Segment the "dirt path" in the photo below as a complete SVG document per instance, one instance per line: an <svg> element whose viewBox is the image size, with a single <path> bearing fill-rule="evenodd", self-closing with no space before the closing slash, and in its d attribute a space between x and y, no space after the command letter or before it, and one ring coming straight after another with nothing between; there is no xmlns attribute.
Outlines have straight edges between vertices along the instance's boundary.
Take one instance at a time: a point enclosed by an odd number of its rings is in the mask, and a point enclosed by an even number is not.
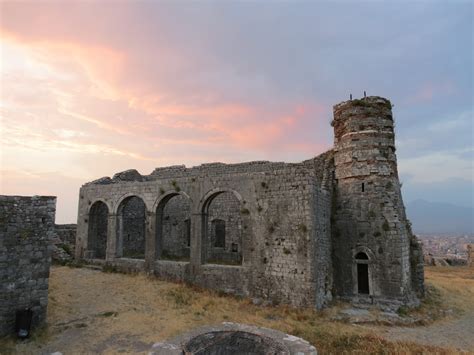
<svg viewBox="0 0 474 355"><path fill-rule="evenodd" d="M419 344L453 348L474 353L474 268L460 267L425 267L425 280L426 284L434 285L439 292L442 302L439 306L449 309L458 315L439 321L427 326L405 327L382 327L378 328L381 335L391 341L411 341ZM458 314L462 312L462 316Z"/></svg>
<svg viewBox="0 0 474 355"><path fill-rule="evenodd" d="M453 348L460 350L474 352L474 312L470 312L460 318L442 321L428 326L418 327L386 327L382 328L382 336L391 341L410 341L425 345L430 345Z"/></svg>

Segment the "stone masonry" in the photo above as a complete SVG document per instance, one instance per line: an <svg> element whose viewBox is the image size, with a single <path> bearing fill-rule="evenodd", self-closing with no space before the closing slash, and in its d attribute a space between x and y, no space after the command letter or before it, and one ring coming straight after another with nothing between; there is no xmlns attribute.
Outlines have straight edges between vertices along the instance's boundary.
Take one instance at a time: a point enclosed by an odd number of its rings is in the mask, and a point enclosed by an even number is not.
<svg viewBox="0 0 474 355"><path fill-rule="evenodd" d="M52 262L65 263L69 262L73 260L75 246L76 232L76 224L55 224L55 236L52 241L53 245L52 256Z"/></svg>
<svg viewBox="0 0 474 355"><path fill-rule="evenodd" d="M389 305L415 305L423 294L423 259L420 244L412 234L402 200L395 152L393 120L390 101L380 97L368 97L363 99L346 101L334 106L334 120L335 144L332 150L300 163L289 163L261 161L237 164L211 163L190 168L175 166L155 169L150 175L141 175L135 170L130 170L84 184L80 190L76 248L76 258L98 263L106 263L125 270L142 270L160 277L274 302L322 308L335 297L362 303ZM131 244L134 252L127 254Z"/></svg>
<svg viewBox="0 0 474 355"><path fill-rule="evenodd" d="M52 246L51 241L55 235L55 213L56 197L44 196L23 197L17 196L0 196L0 332L0 337L14 332L16 311L30 308L33 312L32 327L38 326L45 321L48 299L48 287L49 271L51 259L50 255Z"/></svg>

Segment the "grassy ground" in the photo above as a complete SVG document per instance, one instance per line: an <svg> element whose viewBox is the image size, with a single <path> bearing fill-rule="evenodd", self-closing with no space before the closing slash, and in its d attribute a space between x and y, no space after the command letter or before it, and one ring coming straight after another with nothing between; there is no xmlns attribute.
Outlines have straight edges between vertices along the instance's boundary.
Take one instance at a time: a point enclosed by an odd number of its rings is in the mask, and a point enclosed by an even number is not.
<svg viewBox="0 0 474 355"><path fill-rule="evenodd" d="M220 323L224 321L243 323L272 328L304 338L314 345L321 354L360 353L431 353L448 354L455 350L423 345L413 342L385 340L377 329L330 321L329 317L338 307L320 313L310 309L293 309L285 306L271 307L254 306L249 300L220 295L214 292L162 281L141 275L127 275L112 273L105 273L84 268L53 267L51 272L48 317L48 327L36 333L32 339L18 343L13 339L0 339L0 354L15 353L36 354L60 351L64 354L87 353L146 353L152 344L199 326ZM437 291L436 302L453 304L460 313L474 308L474 289L465 289L465 278L474 278L474 271L463 268L426 268L426 278ZM425 304L419 312L429 312L440 305Z"/></svg>

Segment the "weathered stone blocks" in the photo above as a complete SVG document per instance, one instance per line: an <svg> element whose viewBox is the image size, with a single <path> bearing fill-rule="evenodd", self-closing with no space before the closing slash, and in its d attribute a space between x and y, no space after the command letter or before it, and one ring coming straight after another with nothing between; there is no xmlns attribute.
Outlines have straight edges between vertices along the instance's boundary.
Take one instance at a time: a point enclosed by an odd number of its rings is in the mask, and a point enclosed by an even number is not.
<svg viewBox="0 0 474 355"><path fill-rule="evenodd" d="M76 252L76 259L85 258L97 262L98 255L105 256L105 262L120 267L143 269L160 277L193 283L201 286L297 306L325 307L335 296L367 303L415 304L423 291L423 267L420 263L421 247L411 233L403 205L398 177L391 106L388 100L378 97L369 97L345 102L334 106L335 149L303 162L294 164L262 161L238 164L211 163L189 168L182 165L155 169L150 175L141 175L133 169L85 184L80 191ZM134 256L139 258L132 261L124 252L126 243L136 243L143 252ZM93 206L101 202L108 214L98 219ZM128 209L122 206L132 198L136 203ZM356 255L365 255L366 259L356 259Z"/></svg>
<svg viewBox="0 0 474 355"><path fill-rule="evenodd" d="M15 324L15 314L17 310L31 309L33 311L32 326L37 326L45 321L48 301L48 281L51 258L52 240L55 236L55 213L56 197L44 196L23 197L19 196L0 196L0 332L0 336L13 333Z"/></svg>

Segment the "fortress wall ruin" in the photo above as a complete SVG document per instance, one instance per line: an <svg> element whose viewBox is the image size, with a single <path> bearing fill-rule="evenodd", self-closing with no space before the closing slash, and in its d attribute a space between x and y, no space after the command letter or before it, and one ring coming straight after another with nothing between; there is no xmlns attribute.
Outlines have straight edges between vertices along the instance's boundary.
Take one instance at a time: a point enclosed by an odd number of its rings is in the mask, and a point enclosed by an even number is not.
<svg viewBox="0 0 474 355"><path fill-rule="evenodd" d="M238 164L208 164L187 169L181 166L155 170L151 175L142 176L133 170L118 174L113 179L105 178L84 185L80 191L76 252L76 258L97 259L93 231L98 229L88 223L99 223L92 214L96 202L107 207L107 218L102 218L101 237L106 236L104 258L96 261L110 264L120 268L153 272L160 277L190 283L217 290L301 306L321 306L327 303L331 282L326 275L330 265L330 195L316 171L328 170L326 160L311 160L300 164L257 162ZM126 256L123 252L126 236L123 204L133 196L142 201L145 208L143 223L145 243L142 248L143 255ZM225 245L215 245L216 220L225 221ZM185 232L189 230L189 248ZM315 215L315 208L321 214Z"/></svg>
<svg viewBox="0 0 474 355"><path fill-rule="evenodd" d="M405 213L398 175L391 101L372 95L359 100L349 100L334 106L334 149L298 164L263 162L232 164L212 163L190 168L175 166L155 169L150 175L142 176L135 170L130 170L86 184L80 189L76 258L111 264L125 270L144 270L166 279L190 282L200 286L292 305L323 307L334 297L350 300L358 304L417 305L424 286L422 247L413 235Z"/></svg>
<svg viewBox="0 0 474 355"><path fill-rule="evenodd" d="M14 332L16 312L18 310L31 309L33 312L32 327L38 326L45 321L48 301L48 287L49 271L51 259L50 255L52 246L51 241L55 235L55 213L56 197L44 196L25 197L21 196L0 196L0 337Z"/></svg>

